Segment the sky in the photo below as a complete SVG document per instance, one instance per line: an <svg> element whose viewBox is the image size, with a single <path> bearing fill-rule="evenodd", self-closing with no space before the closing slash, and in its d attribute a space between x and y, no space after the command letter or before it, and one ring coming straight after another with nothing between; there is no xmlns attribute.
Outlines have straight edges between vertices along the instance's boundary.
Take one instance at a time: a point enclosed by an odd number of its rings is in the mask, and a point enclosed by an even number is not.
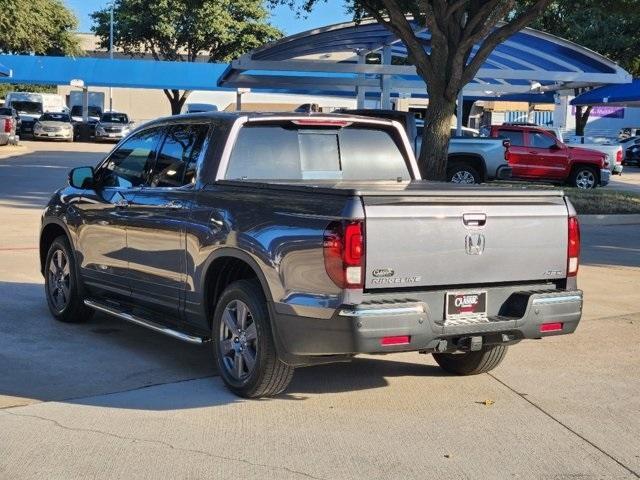
<svg viewBox="0 0 640 480"><path fill-rule="evenodd" d="M327 3L319 2L314 11L305 18L297 18L295 14L289 7L283 6L278 7L272 11L271 23L282 30L287 35L289 35L322 26L349 20L351 19L349 15L345 13L344 4L344 0L327 0ZM90 31L91 23L90 14L95 11L105 7L109 2L109 0L64 0L64 3L72 10L73 10L79 21L79 31L84 32Z"/></svg>

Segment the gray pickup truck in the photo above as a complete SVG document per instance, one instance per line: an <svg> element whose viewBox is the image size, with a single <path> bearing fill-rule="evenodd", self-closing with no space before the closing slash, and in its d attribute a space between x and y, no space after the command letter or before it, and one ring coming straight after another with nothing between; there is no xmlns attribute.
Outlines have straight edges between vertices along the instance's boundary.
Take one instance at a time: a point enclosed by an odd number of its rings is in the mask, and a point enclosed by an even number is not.
<svg viewBox="0 0 640 480"><path fill-rule="evenodd" d="M404 352L432 353L438 364L452 374L467 375L489 371L501 363L508 346L523 340L573 333L581 317L582 293L576 287L579 250L579 228L572 205L561 192L454 185L421 181L407 134L397 122L355 116L287 114L202 113L161 119L143 125L118 144L96 167L79 167L70 172L68 185L55 193L43 214L40 241L40 255L47 302L53 317L66 322L86 321L96 310L194 344L210 343L220 376L234 393L247 397L274 395L284 391L297 367L352 359L353 355Z"/></svg>

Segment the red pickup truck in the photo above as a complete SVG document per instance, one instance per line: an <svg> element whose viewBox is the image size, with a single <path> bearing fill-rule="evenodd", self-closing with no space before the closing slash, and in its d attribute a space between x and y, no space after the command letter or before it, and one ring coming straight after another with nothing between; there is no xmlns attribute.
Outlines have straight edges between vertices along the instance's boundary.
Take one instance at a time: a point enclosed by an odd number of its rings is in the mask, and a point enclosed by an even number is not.
<svg viewBox="0 0 640 480"><path fill-rule="evenodd" d="M493 125L491 129L491 136L508 139L510 143L507 154L507 160L512 169L512 177L517 179L547 181L557 183L566 183L574 187L585 189L590 189L608 184L610 179L607 156L600 152L577 147L570 147L560 141L552 134L545 129L531 126L501 125Z"/></svg>

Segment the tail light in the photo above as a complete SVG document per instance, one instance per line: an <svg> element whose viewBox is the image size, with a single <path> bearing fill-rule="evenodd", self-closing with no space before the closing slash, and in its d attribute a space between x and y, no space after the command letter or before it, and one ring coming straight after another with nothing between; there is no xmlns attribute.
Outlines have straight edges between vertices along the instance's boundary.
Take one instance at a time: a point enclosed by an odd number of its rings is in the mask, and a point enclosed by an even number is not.
<svg viewBox="0 0 640 480"><path fill-rule="evenodd" d="M621 150L618 150L616 154L616 164L622 164L623 154Z"/></svg>
<svg viewBox="0 0 640 480"><path fill-rule="evenodd" d="M568 222L568 249L567 272L567 276L577 276L579 266L580 244L580 232L579 223L577 217L569 217Z"/></svg>
<svg viewBox="0 0 640 480"><path fill-rule="evenodd" d="M10 133L12 128L12 119L8 118L4 119L4 132L6 133Z"/></svg>
<svg viewBox="0 0 640 480"><path fill-rule="evenodd" d="M510 155L509 150L511 146L511 142L509 139L505 139L502 143L504 148L505 148L504 154L504 158L507 163L509 163L509 161Z"/></svg>
<svg viewBox="0 0 640 480"><path fill-rule="evenodd" d="M325 229L323 246L325 267L328 275L339 288L362 288L364 284L364 258L365 260L363 225L361 220L345 222L333 222Z"/></svg>

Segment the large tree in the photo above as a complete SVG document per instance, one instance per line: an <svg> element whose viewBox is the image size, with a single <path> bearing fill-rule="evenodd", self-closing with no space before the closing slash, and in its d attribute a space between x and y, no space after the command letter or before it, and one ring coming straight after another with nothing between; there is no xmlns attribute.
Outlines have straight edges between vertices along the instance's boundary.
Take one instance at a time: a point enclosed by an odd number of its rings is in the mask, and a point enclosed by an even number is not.
<svg viewBox="0 0 640 480"><path fill-rule="evenodd" d="M640 76L640 10L637 0L554 0L546 10L533 22L532 26L573 41L604 55L617 62L635 76ZM576 135L582 135L591 111L591 107L575 107ZM576 90L574 94L579 94L582 90Z"/></svg>
<svg viewBox="0 0 640 480"><path fill-rule="evenodd" d="M114 45L130 56L150 55L156 60L195 62L202 56L208 57L208 62L227 62L246 52L281 36L279 31L267 23L267 13L261 0L114 0ZM92 29L100 38L102 47L109 47L110 10L106 8L92 13L94 24ZM164 90L170 102L173 115L179 113L189 93L175 89Z"/></svg>
<svg viewBox="0 0 640 480"><path fill-rule="evenodd" d="M81 53L78 41L74 33L77 26L77 19L70 10L65 7L61 0L0 0L0 52L15 54L56 55L77 55Z"/></svg>
<svg viewBox="0 0 640 480"><path fill-rule="evenodd" d="M451 123L455 110L457 97L462 88L471 81L496 46L532 22L553 0L346 0L346 5L354 14L356 19L373 17L401 40L407 48L409 62L416 66L417 74L426 82L429 98L422 147L418 161L424 177L433 180L444 180L446 176L446 165ZM274 3L295 4L309 12L319 0L270 0ZM431 38L428 45L417 35L417 31L425 27L431 32ZM412 16L415 21L409 21L408 15ZM474 53L474 45L480 46Z"/></svg>

